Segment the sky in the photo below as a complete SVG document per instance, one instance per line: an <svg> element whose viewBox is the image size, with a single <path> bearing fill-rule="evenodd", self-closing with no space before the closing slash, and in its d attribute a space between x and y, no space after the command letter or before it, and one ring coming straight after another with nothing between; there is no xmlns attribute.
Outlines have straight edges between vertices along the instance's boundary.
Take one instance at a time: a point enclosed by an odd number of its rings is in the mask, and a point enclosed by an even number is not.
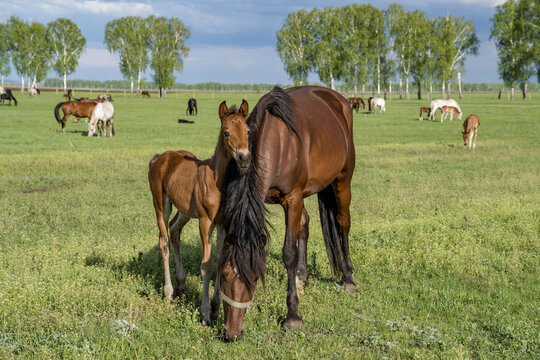
<svg viewBox="0 0 540 360"><path fill-rule="evenodd" d="M282 27L288 13L304 8L309 10L313 8L337 7L354 3L368 3L380 9L386 9L391 2L398 2L406 11L423 10L430 19L449 14L455 17L465 16L466 20L474 20L480 44L478 56L467 56L463 81L493 83L501 81L497 72L497 52L493 42L489 40L491 24L490 18L494 15L496 6L505 0L388 0L370 1L327 0L195 0L190 1L96 0L0 0L0 22L4 23L13 15L30 22L35 21L45 24L60 17L68 18L78 25L87 41L86 47L80 59L78 68L67 79L106 80L123 80L119 67L119 57L107 51L103 43L105 25L111 20L125 16L146 16L153 15L180 18L192 33L185 45L191 49L184 61L184 70L176 74L176 82L190 84L204 82L239 83L261 83L287 85L292 83L285 71L276 51L276 31ZM151 80L151 69L144 74L145 80ZM8 79L17 80L17 75L12 71ZM51 71L47 77L61 77ZM318 81L314 74L309 80Z"/></svg>

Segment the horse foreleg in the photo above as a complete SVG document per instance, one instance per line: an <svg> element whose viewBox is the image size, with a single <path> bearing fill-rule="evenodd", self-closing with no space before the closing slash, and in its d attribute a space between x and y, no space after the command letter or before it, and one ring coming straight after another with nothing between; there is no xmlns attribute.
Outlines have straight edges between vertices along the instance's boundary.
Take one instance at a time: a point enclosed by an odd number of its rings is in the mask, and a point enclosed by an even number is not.
<svg viewBox="0 0 540 360"><path fill-rule="evenodd" d="M219 271L216 275L216 279L214 287L214 290L211 302L211 311L210 318L211 322L216 321L218 317L219 313L219 308L221 303L220 290L219 275ZM223 243L224 238L225 234L224 230L222 226L218 225L217 228L217 253L218 255L222 253ZM219 258L218 261L219 263Z"/></svg>
<svg viewBox="0 0 540 360"><path fill-rule="evenodd" d="M179 212L175 216L171 221L170 226L170 236L173 247L175 259L176 275L176 288L175 295L179 296L185 293L185 282L186 276L183 265L181 256L180 245L181 235L183 227L186 225L190 218Z"/></svg>
<svg viewBox="0 0 540 360"><path fill-rule="evenodd" d="M203 282L203 289L202 300L200 310L201 314L203 317L202 326L210 326L210 313L209 290L209 286L213 271L214 265L211 252L212 252L212 235L214 226L209 218L205 216L199 219L199 229L201 242L202 244L203 256L200 269Z"/></svg>
<svg viewBox="0 0 540 360"><path fill-rule="evenodd" d="M475 149L476 145L476 141L478 132L478 127L477 127L473 130L475 130L474 137L473 149Z"/></svg>
<svg viewBox="0 0 540 360"><path fill-rule="evenodd" d="M309 236L309 216L305 208L303 208L299 232L298 243L298 261L296 273L296 281L297 291L299 295L303 295L303 291L306 284L307 279L308 275L307 268L307 243Z"/></svg>
<svg viewBox="0 0 540 360"><path fill-rule="evenodd" d="M286 231L284 244L282 252L285 266L287 270L287 282L288 286L287 297L287 302L288 312L282 327L289 329L294 330L303 328L303 321L298 314L298 307L299 303L296 286L296 270L298 262L298 251L297 244L302 215L303 205L303 199L302 190L297 190L288 195L282 203L285 211L286 227Z"/></svg>
<svg viewBox="0 0 540 360"><path fill-rule="evenodd" d="M469 131L468 138L468 148L469 150L473 148L473 144L472 143L474 136L474 128L473 128Z"/></svg>

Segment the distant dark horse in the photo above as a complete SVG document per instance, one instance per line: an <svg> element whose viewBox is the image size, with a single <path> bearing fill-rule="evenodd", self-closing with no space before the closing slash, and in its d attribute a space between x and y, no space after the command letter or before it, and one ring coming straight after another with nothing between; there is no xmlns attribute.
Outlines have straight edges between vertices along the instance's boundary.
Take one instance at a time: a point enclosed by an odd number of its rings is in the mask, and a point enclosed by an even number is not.
<svg viewBox="0 0 540 360"><path fill-rule="evenodd" d="M5 100L9 100L9 104L11 107L11 100L13 100L15 104L16 107L18 103L16 99L13 95L11 89L6 89L6 93L0 95L0 98L2 102L3 105L5 101Z"/></svg>
<svg viewBox="0 0 540 360"><path fill-rule="evenodd" d="M192 98L191 97L188 101L188 106L186 110L186 114L187 116L189 112L189 115L197 115L198 113L197 107L197 103L196 99ZM195 114L192 113L195 111Z"/></svg>
<svg viewBox="0 0 540 360"><path fill-rule="evenodd" d="M281 205L285 213L285 239L282 252L287 274L287 302L288 311L282 326L289 329L300 329L304 324L298 313L299 300L297 293L297 286L302 290L307 277L307 242L309 234L309 216L304 206L304 198L317 193L322 231L332 272L342 274L341 282L345 291L355 291L356 287L352 275L353 266L349 254L349 244L351 189L351 181L355 165L355 152L352 129L353 115L349 104L345 98L335 91L323 87L307 86L285 89L277 87L262 97L248 117L251 163L246 174L242 174L233 163L229 164L225 197L222 207L225 237L219 256L218 278L223 301L225 320L225 340L240 339L243 335L243 318L252 301L258 279L264 280L266 269L266 246L268 235L266 224L264 202ZM212 305L215 309L220 304L213 301Z"/></svg>

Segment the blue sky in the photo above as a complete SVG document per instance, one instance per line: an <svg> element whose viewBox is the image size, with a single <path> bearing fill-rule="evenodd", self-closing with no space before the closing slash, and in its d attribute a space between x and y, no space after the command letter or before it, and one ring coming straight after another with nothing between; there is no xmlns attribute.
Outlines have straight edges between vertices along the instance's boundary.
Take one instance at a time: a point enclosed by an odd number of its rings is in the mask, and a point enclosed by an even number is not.
<svg viewBox="0 0 540 360"><path fill-rule="evenodd" d="M294 0L212 0L174 1L153 1L135 0L131 1L83 0L0 0L0 22L6 22L12 14L28 21L37 21L45 24L59 17L69 18L78 25L87 41L87 45L76 72L67 77L70 79L109 80L122 80L118 64L118 57L109 53L103 45L104 29L107 22L116 18L132 15L147 16L152 14L180 18L191 31L191 36L185 44L191 49L184 61L184 71L176 74L176 81L190 84L209 81L228 83L256 83L287 84L291 83L275 50L276 41L275 32L281 28L288 13L304 8L308 9L340 6L353 3L369 3L381 9L386 9L389 3L398 2L408 11L419 9L432 18L449 14L456 17L463 16L475 22L477 35L481 43L478 56L469 56L466 62L465 82L501 82L497 73L497 53L493 43L489 41L491 23L489 19L494 15L495 6L505 1L501 0L404 0L400 1ZM150 81L151 74L149 69L144 77ZM12 72L8 79L16 79L17 75ZM52 71L49 76L59 77Z"/></svg>

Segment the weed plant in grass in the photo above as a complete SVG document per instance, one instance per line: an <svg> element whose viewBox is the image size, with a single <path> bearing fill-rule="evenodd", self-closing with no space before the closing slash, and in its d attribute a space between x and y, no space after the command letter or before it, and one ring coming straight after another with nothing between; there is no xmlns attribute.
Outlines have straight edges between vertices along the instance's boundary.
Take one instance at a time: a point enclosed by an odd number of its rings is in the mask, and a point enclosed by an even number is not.
<svg viewBox="0 0 540 360"><path fill-rule="evenodd" d="M286 314L286 272L280 258L285 226L281 208L269 205L269 220L274 228L268 256L268 275L264 289L260 283L253 308L245 320L246 337L240 342L227 344L221 340L222 318L215 327L201 328L198 310L202 288L199 269L201 253L196 220L187 225L183 233L182 254L187 274L187 295L170 307L162 298L163 272L158 247L158 234L147 177L149 158L168 149L187 149L202 159L213 154L220 126L218 103L240 104L244 93L197 93L199 116L188 118L195 124L179 124L192 93L169 93L167 99L114 96L116 138L87 138L87 124L70 119L63 134L53 115L54 106L62 100L60 94L48 93L32 98L16 93L20 105L0 107L0 358L239 358L359 358L540 358L540 208L539 173L540 95L534 93L531 101L496 100L496 94L467 94L460 104L465 116L476 112L481 120L476 150L468 151L462 146L461 121L418 121L418 107L429 106L429 101L387 99L386 114L354 113L354 131L357 161L353 184L350 244L358 292L345 294L330 274L314 198L305 199L311 219L308 253L309 284L300 300L300 313L306 323L303 331L285 332L280 325ZM247 99L252 109L260 96L249 94Z"/></svg>

